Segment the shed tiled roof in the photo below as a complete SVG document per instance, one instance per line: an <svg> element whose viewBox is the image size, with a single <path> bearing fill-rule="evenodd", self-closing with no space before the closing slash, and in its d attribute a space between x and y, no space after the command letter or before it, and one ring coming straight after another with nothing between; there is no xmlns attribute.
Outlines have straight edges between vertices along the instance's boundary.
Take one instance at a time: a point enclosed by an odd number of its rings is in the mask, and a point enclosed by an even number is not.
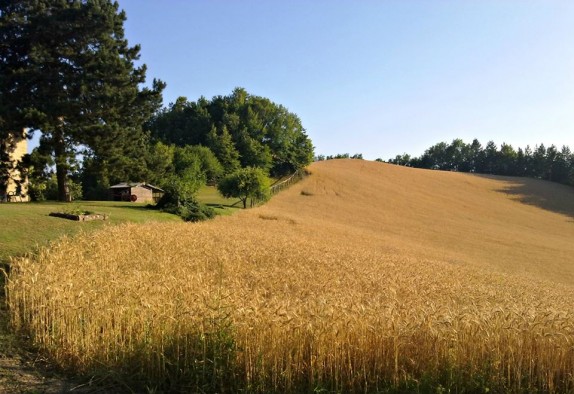
<svg viewBox="0 0 574 394"><path fill-rule="evenodd" d="M164 192L164 190L160 188L153 185L141 182L125 182L115 185L111 186L110 189L122 189L135 187L140 186L152 190Z"/></svg>

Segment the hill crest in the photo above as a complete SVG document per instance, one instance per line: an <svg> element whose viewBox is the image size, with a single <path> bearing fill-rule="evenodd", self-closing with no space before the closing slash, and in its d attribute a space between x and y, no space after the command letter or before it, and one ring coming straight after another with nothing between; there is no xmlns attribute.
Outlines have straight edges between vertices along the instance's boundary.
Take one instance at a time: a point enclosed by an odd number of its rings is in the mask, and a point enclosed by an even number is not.
<svg viewBox="0 0 574 394"><path fill-rule="evenodd" d="M495 269L503 272L523 274L566 284L574 283L574 188L541 180L416 169L362 160L328 160L310 165L311 176L278 196L264 206L246 214L273 217L283 217L345 234L349 242L370 242L373 247L386 252L403 254L410 257L441 260L456 264L467 264Z"/></svg>

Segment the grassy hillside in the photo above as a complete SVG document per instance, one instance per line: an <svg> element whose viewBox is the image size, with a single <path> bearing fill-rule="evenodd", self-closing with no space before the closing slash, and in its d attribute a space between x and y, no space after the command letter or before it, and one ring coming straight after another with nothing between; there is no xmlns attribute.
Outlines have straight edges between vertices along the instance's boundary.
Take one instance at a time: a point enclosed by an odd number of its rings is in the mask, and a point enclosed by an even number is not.
<svg viewBox="0 0 574 394"><path fill-rule="evenodd" d="M135 389L204 392L310 392L445 391L460 392L564 392L574 389L574 298L572 277L574 228L570 189L534 181L423 171L358 160L337 160L312 164L311 176L278 195L261 207L200 224L166 223L155 226L125 225L67 240L36 258L17 261L7 290L14 326L31 334L36 344L58 365L75 373L115 379Z"/></svg>

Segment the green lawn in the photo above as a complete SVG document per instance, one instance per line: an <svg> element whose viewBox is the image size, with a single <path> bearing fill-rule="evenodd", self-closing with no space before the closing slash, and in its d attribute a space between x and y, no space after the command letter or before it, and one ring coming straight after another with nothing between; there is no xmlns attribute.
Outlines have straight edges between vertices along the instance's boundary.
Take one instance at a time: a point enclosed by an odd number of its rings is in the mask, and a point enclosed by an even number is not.
<svg viewBox="0 0 574 394"><path fill-rule="evenodd" d="M116 224L124 222L173 221L182 220L177 216L148 209L142 204L119 202L95 201L80 201L71 203L50 202L34 203L0 203L0 262L6 262L9 256L17 256L33 250L39 245L43 245L64 235L71 235L83 230L95 229L107 224ZM70 211L76 209L86 210L96 213L104 213L109 215L109 220L103 221L79 222L47 216L51 212L61 212Z"/></svg>
<svg viewBox="0 0 574 394"><path fill-rule="evenodd" d="M217 214L222 215L228 215L233 213L238 209L242 208L241 200L232 198L226 198L222 197L214 186L203 186L198 193L197 198L200 202L205 204L214 208Z"/></svg>
<svg viewBox="0 0 574 394"><path fill-rule="evenodd" d="M36 203L0 203L0 263L7 262L10 256L17 256L34 250L38 246L42 246L64 235L72 235L82 230L91 230L110 224L129 222L143 223L153 221L172 221L177 222L181 220L178 216L149 209L143 204L124 202L98 201L79 201L70 203L50 202ZM226 199L220 196L215 187L204 186L200 191L197 197L201 202L213 207L218 214L230 214L236 211L240 206L238 199ZM89 211L95 213L104 213L109 215L109 219L104 221L79 222L47 216L51 212L59 212L72 211L77 209Z"/></svg>

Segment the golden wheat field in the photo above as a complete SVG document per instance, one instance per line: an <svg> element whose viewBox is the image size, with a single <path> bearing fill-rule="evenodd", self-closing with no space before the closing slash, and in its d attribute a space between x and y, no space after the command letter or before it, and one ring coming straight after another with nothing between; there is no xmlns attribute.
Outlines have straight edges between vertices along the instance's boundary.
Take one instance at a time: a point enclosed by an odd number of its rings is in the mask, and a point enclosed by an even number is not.
<svg viewBox="0 0 574 394"><path fill-rule="evenodd" d="M124 225L65 240L35 256L14 261L7 289L13 326L30 334L36 344L63 369L120 383L136 391L193 392L424 392L446 390L453 392L574 392L574 189L533 180L419 170L360 160L335 160L315 163L309 168L311 175L275 197L264 206L199 224L168 224Z"/></svg>

